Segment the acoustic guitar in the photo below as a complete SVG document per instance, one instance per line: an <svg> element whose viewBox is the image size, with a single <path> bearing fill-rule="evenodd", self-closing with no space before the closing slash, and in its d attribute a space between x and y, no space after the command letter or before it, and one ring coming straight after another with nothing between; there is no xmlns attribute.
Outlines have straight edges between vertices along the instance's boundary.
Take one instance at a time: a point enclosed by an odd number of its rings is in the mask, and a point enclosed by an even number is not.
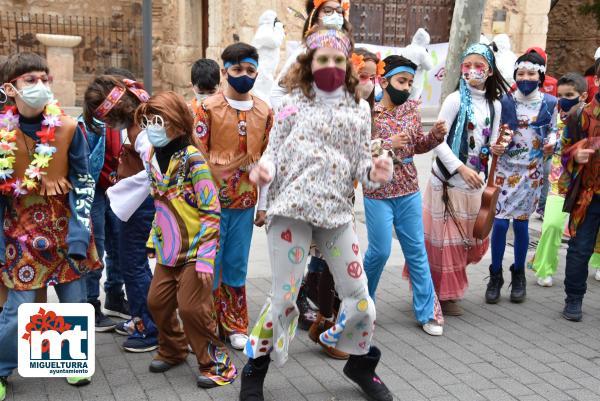
<svg viewBox="0 0 600 401"><path fill-rule="evenodd" d="M496 211L496 206L500 192L500 188L495 184L495 173L498 156L493 154L492 161L488 177L487 185L482 194L481 206L476 219L473 230L473 237L480 240L487 238L492 228ZM506 124L501 127L499 136L496 144L500 144L506 147L510 144L513 136L513 132Z"/></svg>

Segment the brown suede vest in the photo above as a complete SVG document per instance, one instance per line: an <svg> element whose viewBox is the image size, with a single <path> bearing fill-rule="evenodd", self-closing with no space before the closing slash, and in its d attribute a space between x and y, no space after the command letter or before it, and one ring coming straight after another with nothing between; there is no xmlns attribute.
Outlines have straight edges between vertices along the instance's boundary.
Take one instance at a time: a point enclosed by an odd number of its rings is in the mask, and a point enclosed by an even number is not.
<svg viewBox="0 0 600 401"><path fill-rule="evenodd" d="M208 147L210 162L219 165L228 165L239 153L239 138L240 134L237 110L231 107L222 93L206 98L203 103L206 107L210 121L210 135ZM246 111L247 160L244 164L254 163L260 159L267 140L266 133L270 110L269 106L259 98L252 96L253 106L251 110Z"/></svg>
<svg viewBox="0 0 600 401"><path fill-rule="evenodd" d="M60 119L62 126L56 127L55 136L55 140L49 145L56 147L57 151L52 157L47 168L41 170L47 174L42 177L38 192L41 196L50 196L66 194L72 189L68 176L69 168L69 150L75 131L77 124L75 120L67 116L61 116ZM16 145L14 169L13 177L23 181L25 173L31 162L35 153L36 142L25 134L20 129L16 129Z"/></svg>

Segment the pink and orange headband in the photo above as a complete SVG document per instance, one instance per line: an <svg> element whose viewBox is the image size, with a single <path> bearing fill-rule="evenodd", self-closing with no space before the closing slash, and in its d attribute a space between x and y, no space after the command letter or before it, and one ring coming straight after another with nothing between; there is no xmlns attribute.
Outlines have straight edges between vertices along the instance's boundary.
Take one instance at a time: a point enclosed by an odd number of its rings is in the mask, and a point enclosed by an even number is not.
<svg viewBox="0 0 600 401"><path fill-rule="evenodd" d="M144 88L143 84L139 82L128 79L123 79L123 83L127 86L124 88L116 85L109 93L103 102L98 106L94 112L94 116L98 119L102 120L110 112L123 96L127 90L137 97L140 102L144 103L148 101L150 97Z"/></svg>
<svg viewBox="0 0 600 401"><path fill-rule="evenodd" d="M306 47L311 50L321 48L331 48L343 52L346 57L349 56L352 49L352 43L349 37L342 31L335 29L317 29L306 37Z"/></svg>

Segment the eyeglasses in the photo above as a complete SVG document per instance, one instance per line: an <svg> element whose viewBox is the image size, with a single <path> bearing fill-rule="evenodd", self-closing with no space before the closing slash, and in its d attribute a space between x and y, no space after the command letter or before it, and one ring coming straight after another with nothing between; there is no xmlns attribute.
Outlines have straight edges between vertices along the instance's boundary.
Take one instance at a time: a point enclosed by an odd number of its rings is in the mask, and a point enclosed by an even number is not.
<svg viewBox="0 0 600 401"><path fill-rule="evenodd" d="M166 128L166 125L162 116L158 115L153 115L153 116L149 118L148 116L144 115L140 124L141 129L146 129L150 127L155 128Z"/></svg>
<svg viewBox="0 0 600 401"><path fill-rule="evenodd" d="M364 82L369 80L375 83L376 79L376 76L374 75L370 75L366 73L360 73L359 76L359 81Z"/></svg>
<svg viewBox="0 0 600 401"><path fill-rule="evenodd" d="M342 56L334 56L332 57L324 55L321 55L316 58L317 63L322 66L328 65L332 59L336 66L343 66L345 65L347 60L346 57Z"/></svg>
<svg viewBox="0 0 600 401"><path fill-rule="evenodd" d="M340 6L340 7L335 8L328 6L326 6L322 8L322 13L323 11L324 15L329 16L333 14L335 12L341 15L344 13L344 9Z"/></svg>
<svg viewBox="0 0 600 401"><path fill-rule="evenodd" d="M21 79L28 85L35 85L38 81L42 81L43 84L52 84L54 78L50 75L45 74L41 75L38 75L30 73L26 73L10 81L10 83L13 83L20 79Z"/></svg>

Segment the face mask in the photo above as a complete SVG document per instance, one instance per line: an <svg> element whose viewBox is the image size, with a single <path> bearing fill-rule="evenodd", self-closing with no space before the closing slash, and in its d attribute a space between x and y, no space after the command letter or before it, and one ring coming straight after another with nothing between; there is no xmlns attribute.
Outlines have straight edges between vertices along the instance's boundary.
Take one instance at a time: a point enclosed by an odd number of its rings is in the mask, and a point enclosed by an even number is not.
<svg viewBox="0 0 600 401"><path fill-rule="evenodd" d="M164 126L164 119L160 116L156 115L152 119L148 119L145 115L142 122L141 127L146 130L147 135L150 142L154 147L160 148L166 146L171 140L167 135L166 129Z"/></svg>
<svg viewBox="0 0 600 401"><path fill-rule="evenodd" d="M234 77L228 74L227 80L230 86L238 93L243 94L247 93L253 88L256 78L252 78L247 75L242 75L238 77Z"/></svg>
<svg viewBox="0 0 600 401"><path fill-rule="evenodd" d="M40 81L38 81L37 84L23 88L21 91L17 90L13 85L13 87L17 92L20 98L30 107L34 109L38 109L43 107L50 102L53 98L53 94L51 90L45 85Z"/></svg>
<svg viewBox="0 0 600 401"><path fill-rule="evenodd" d="M328 92L332 92L341 87L345 83L346 71L342 69L334 67L326 67L312 72L316 86L321 90Z"/></svg>
<svg viewBox="0 0 600 401"><path fill-rule="evenodd" d="M338 12L335 12L330 15L327 15L322 18L322 24L325 26L338 28L336 29L340 30L342 29L344 23L344 19L342 15L337 13Z"/></svg>
<svg viewBox="0 0 600 401"><path fill-rule="evenodd" d="M526 96L530 94L536 90L538 88L539 84L539 80L519 80L521 81L516 81L516 84L519 90L522 93Z"/></svg>
<svg viewBox="0 0 600 401"><path fill-rule="evenodd" d="M195 97L198 103L200 103L204 101L204 100L210 96L209 94L201 94L195 93Z"/></svg>
<svg viewBox="0 0 600 401"><path fill-rule="evenodd" d="M483 69L476 69L473 68L469 69L463 69L462 73L465 80L470 86L478 86L486 82L488 76L487 74L487 70Z"/></svg>
<svg viewBox="0 0 600 401"><path fill-rule="evenodd" d="M374 91L375 85L372 81L368 80L366 83L357 85L357 90L360 97L365 100L369 98L369 97L372 93Z"/></svg>
<svg viewBox="0 0 600 401"><path fill-rule="evenodd" d="M398 90L391 85L391 83L390 82L386 88L385 88L390 97L392 103L398 106L404 104L408 99L411 93L407 90Z"/></svg>
<svg viewBox="0 0 600 401"><path fill-rule="evenodd" d="M578 97L571 99L563 98L559 98L558 102L561 110L564 112L569 112L571 108L579 103L579 98Z"/></svg>

